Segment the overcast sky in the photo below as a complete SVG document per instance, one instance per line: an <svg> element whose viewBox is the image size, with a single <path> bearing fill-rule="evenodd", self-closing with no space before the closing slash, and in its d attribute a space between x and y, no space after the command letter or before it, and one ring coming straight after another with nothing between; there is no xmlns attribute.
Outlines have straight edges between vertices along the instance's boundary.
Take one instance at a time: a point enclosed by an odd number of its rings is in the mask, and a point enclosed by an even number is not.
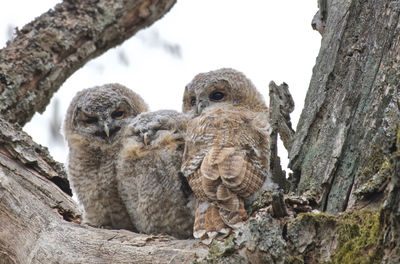
<svg viewBox="0 0 400 264"><path fill-rule="evenodd" d="M127 86L142 96L152 110L167 109L181 110L183 90L186 84L198 73L217 69L223 67L230 67L241 71L250 78L263 95L268 104L268 83L273 79L278 85L283 81L287 83L295 101L295 111L292 115L292 123L296 125L302 109L304 100L320 45L321 38L318 32L312 30L310 25L313 16L317 10L317 0L302 1L294 0L267 1L263 0L179 0L168 14L148 28L141 31L118 47L91 61L71 76L55 95L44 114L38 114L23 128L39 143L49 147L51 153L58 161L65 162L67 151L64 144L57 144L51 141L49 135L49 120L52 116L55 99L59 102L59 115L63 117L74 94L81 89L112 82L117 82ZM61 1L50 0L32 1L24 0L4 1L0 10L0 46L4 48L8 34L8 25L20 28ZM168 52L166 48L179 47L176 54ZM286 166L287 153L281 151L281 155Z"/></svg>

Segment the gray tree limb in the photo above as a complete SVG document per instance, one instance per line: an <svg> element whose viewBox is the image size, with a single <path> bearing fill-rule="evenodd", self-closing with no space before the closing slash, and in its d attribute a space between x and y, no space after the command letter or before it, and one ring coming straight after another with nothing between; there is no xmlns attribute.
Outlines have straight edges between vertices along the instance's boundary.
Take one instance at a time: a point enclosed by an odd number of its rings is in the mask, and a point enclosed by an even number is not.
<svg viewBox="0 0 400 264"><path fill-rule="evenodd" d="M112 0L86 1L65 0L18 31L15 38L8 42L7 46L0 51L0 114L7 121L23 125L31 119L35 112L43 112L53 95L67 78L91 59L100 55L109 49L121 43L133 35L139 30L150 25L164 15L175 4L176 0Z"/></svg>

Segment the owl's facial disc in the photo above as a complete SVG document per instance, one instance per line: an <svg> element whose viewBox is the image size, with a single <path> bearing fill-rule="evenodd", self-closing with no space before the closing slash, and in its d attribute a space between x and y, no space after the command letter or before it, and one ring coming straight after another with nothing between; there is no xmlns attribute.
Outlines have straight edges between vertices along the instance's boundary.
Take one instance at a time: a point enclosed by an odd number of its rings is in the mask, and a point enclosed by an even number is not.
<svg viewBox="0 0 400 264"><path fill-rule="evenodd" d="M229 93L221 89L212 89L212 91L208 93L201 94L197 100L196 101L196 105L195 110L197 115L201 114L204 109L210 106L223 103L228 104L231 102Z"/></svg>
<svg viewBox="0 0 400 264"><path fill-rule="evenodd" d="M89 109L84 110L80 108L77 116L77 120L82 134L90 135L102 142L110 143L114 141L122 127L125 125L125 119L133 114L131 109L129 105L125 103L121 103L119 106L115 107L110 106L108 111L105 111L101 113L97 111L92 111Z"/></svg>
<svg viewBox="0 0 400 264"><path fill-rule="evenodd" d="M190 103L188 102L194 111L197 116L202 113L204 109L210 106L224 104L233 104L232 89L231 85L228 81L223 79L219 79L205 86L200 85L194 89L195 96L189 97L188 95L188 100L190 100Z"/></svg>

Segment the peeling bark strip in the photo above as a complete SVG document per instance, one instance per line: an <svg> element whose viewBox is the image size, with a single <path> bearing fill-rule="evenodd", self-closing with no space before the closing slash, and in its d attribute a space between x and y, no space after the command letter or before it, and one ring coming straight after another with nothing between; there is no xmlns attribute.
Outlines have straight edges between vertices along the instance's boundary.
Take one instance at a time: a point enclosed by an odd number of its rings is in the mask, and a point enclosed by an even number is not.
<svg viewBox="0 0 400 264"><path fill-rule="evenodd" d="M9 42L6 48L0 50L0 114L7 121L23 125L31 119L35 112L43 112L53 95L65 80L88 61L100 55L109 49L121 43L133 35L139 30L150 25L164 15L175 4L176 0L107 0L89 1L66 0L22 28L14 39Z"/></svg>
<svg viewBox="0 0 400 264"><path fill-rule="evenodd" d="M5 121L0 116L0 155L6 158L17 160L21 166L39 175L45 175L45 177L54 183L68 195L72 196L72 192L70 188L64 168L62 164L53 160L46 148L34 142L31 137L21 130Z"/></svg>
<svg viewBox="0 0 400 264"><path fill-rule="evenodd" d="M378 207L382 197L377 190L385 188L364 188L368 181L378 181L376 185L385 184L386 179L377 179L376 175L392 152L400 116L399 104L400 100L400 55L400 32L399 21L400 5L398 1L349 1L331 0L329 6L329 15L319 54L296 133L290 155L290 166L298 182L298 193L305 193L316 198L321 209L330 212L339 212L347 209L369 206L373 208ZM361 186L365 190L374 190L368 195L359 196Z"/></svg>
<svg viewBox="0 0 400 264"><path fill-rule="evenodd" d="M295 133L292 127L290 116L294 109L294 101L289 91L289 87L286 83L282 83L279 87L272 80L269 85L270 109L270 117L273 129L280 133L279 134L287 151L290 151L294 134Z"/></svg>
<svg viewBox="0 0 400 264"><path fill-rule="evenodd" d="M278 132L283 142L285 147L288 151L290 150L294 134L290 119L290 114L294 109L294 102L290 93L288 85L284 83L278 86L272 80L269 85L269 96L270 100L269 105L269 113L272 130L270 138L271 159L270 162L272 176L272 180L283 190L288 190L289 186L285 176L285 172L281 168L281 163L278 154Z"/></svg>

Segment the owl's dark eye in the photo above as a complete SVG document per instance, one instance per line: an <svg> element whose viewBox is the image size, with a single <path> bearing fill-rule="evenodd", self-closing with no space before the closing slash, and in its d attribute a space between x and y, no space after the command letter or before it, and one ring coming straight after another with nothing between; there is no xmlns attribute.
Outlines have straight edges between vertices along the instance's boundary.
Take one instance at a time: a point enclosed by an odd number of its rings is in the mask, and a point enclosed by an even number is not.
<svg viewBox="0 0 400 264"><path fill-rule="evenodd" d="M213 92L209 97L210 99L214 101L218 101L222 100L225 96L223 93L219 92Z"/></svg>
<svg viewBox="0 0 400 264"><path fill-rule="evenodd" d="M194 97L193 98L192 97L190 102L191 106L195 106L196 104L196 98Z"/></svg>
<svg viewBox="0 0 400 264"><path fill-rule="evenodd" d="M93 124L98 122L98 118L96 117L89 117L83 120L86 124Z"/></svg>
<svg viewBox="0 0 400 264"><path fill-rule="evenodd" d="M122 111L115 111L111 114L112 118L116 119L120 119L124 116L124 112Z"/></svg>

